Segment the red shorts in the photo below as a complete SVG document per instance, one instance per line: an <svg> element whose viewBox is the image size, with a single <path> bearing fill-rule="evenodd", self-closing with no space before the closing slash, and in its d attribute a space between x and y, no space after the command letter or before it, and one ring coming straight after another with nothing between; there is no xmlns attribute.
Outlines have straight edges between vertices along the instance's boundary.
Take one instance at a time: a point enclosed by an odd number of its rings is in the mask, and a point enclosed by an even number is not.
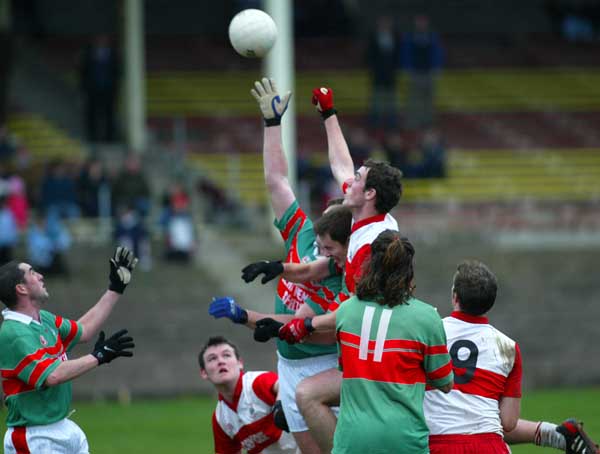
<svg viewBox="0 0 600 454"><path fill-rule="evenodd" d="M430 435L429 440L430 454L510 454L511 452L508 446L500 435L487 433L485 434L461 435Z"/></svg>

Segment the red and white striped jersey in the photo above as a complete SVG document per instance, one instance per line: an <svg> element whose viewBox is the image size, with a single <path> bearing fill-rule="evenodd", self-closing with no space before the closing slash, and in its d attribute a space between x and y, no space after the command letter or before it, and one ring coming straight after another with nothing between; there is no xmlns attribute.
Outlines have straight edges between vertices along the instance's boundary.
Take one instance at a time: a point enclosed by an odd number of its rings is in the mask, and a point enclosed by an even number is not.
<svg viewBox="0 0 600 454"><path fill-rule="evenodd" d="M520 398L522 370L520 350L517 343L489 324L487 317L469 315L462 312L455 312L443 320L447 338L448 349L453 363L454 379L454 386L451 392L446 394L438 390L428 389L424 401L424 411L431 435L446 434L459 434L502 433L499 409L499 402L502 397Z"/></svg>
<svg viewBox="0 0 600 454"><path fill-rule="evenodd" d="M240 376L234 396L234 403L227 402L221 395L212 419L215 450L216 454L237 454L243 449L249 454L292 454L296 452L296 445L293 437L275 426L272 411L276 398L272 388L278 379L277 374L270 372L246 372Z"/></svg>
<svg viewBox="0 0 600 454"><path fill-rule="evenodd" d="M382 232L386 230L398 230L398 225L396 220L389 213L373 216L353 223L352 227L344 270L344 288L337 296L335 301L330 305L329 310L334 311L338 308L341 303L349 298L355 293L356 285L360 278L363 265L370 257L371 249L371 244L377 237Z"/></svg>

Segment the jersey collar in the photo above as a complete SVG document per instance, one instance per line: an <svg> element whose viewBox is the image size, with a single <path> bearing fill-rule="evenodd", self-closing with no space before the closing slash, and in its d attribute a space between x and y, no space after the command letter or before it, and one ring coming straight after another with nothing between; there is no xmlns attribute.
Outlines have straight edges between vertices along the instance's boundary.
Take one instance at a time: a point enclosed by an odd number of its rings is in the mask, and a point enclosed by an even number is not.
<svg viewBox="0 0 600 454"><path fill-rule="evenodd" d="M372 216L353 223L351 230L351 233L353 233L357 230L366 225L376 222L380 222L384 220L385 220L386 214L377 214L379 215Z"/></svg>
<svg viewBox="0 0 600 454"><path fill-rule="evenodd" d="M220 401L222 401L234 411L237 411L237 407L240 399L243 388L243 375L244 371L242 370L239 377L238 381L236 384L236 389L235 389L232 402L227 401L220 393L218 397Z"/></svg>
<svg viewBox="0 0 600 454"><path fill-rule="evenodd" d="M33 318L25 314L15 311L11 310L7 308L2 311L2 315L5 320L11 320L20 322L27 325L31 324L32 322L37 323Z"/></svg>
<svg viewBox="0 0 600 454"><path fill-rule="evenodd" d="M476 316L472 315L459 311L454 311L451 313L451 317L456 318L465 322L476 324L489 324L488 318L484 316Z"/></svg>

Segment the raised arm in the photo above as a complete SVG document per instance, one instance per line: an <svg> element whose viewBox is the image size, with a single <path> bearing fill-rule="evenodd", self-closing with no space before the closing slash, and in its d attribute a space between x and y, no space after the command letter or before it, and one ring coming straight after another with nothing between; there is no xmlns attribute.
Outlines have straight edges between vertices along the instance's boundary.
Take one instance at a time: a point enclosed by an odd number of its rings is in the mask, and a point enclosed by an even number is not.
<svg viewBox="0 0 600 454"><path fill-rule="evenodd" d="M355 173L354 164L348 146L341 129L333 103L333 91L329 88L321 87L313 89L313 94L312 101L323 118L327 136L328 148L328 155L332 172L335 179L341 187L348 179L353 178Z"/></svg>
<svg viewBox="0 0 600 454"><path fill-rule="evenodd" d="M82 326L82 334L80 338L80 342L87 342L95 336L109 315L130 281L134 269L138 261L133 252L126 248L122 247L118 247L110 261L109 288L102 296L98 302L81 317L78 321Z"/></svg>
<svg viewBox="0 0 600 454"><path fill-rule="evenodd" d="M260 82L256 81L251 93L259 105L265 122L263 145L263 161L265 181L270 196L273 209L277 219L281 219L286 210L294 201L295 197L288 179L288 167L286 158L284 154L281 137L281 118L287 109L291 95L289 91L281 98L278 93L273 79L263 78Z"/></svg>

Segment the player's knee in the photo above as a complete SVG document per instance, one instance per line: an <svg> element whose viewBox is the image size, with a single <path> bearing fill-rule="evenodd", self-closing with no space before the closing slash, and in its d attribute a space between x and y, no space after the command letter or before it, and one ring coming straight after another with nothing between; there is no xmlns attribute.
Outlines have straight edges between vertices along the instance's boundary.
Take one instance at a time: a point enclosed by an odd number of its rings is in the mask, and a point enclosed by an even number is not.
<svg viewBox="0 0 600 454"><path fill-rule="evenodd" d="M306 408L310 408L310 406L318 403L318 397L315 393L315 389L311 382L303 381L298 384L296 388L296 402L302 413Z"/></svg>

